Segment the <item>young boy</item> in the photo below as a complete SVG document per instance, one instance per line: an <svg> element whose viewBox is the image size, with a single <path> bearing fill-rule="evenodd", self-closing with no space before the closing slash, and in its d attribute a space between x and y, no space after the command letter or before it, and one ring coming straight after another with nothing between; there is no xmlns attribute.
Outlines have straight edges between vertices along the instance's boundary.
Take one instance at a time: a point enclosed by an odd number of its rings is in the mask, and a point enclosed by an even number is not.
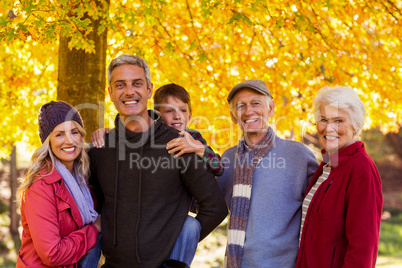
<svg viewBox="0 0 402 268"><path fill-rule="evenodd" d="M175 153L174 157L176 158L186 153L196 153L202 160L206 162L208 169L216 176L222 175L224 168L221 162L221 157L213 151L211 147L207 145L206 141L198 131L186 127L189 122L192 114L190 97L187 91L182 87L172 83L158 88L154 94L154 109L160 112L163 121L169 126L176 128L181 136L168 142L166 147L170 154ZM201 225L195 218L188 216L177 239L169 257L163 267L185 267L190 266L196 252L201 229ZM103 146L104 141L103 139L104 131L108 133L109 129L100 129L92 134L92 142L94 146L99 148ZM191 210L196 212L196 206L194 201ZM188 266L181 266L180 262L184 264Z"/></svg>
<svg viewBox="0 0 402 268"><path fill-rule="evenodd" d="M195 130L187 128L189 122L192 114L190 97L187 91L181 86L171 83L163 86L157 89L154 94L154 109L160 112L163 120L166 124L177 129L182 137L174 139L167 143L167 149L170 154L175 153L175 158L186 153L195 153L206 162L208 169L216 176L222 175L224 168L221 162L221 157L213 151L211 147L207 145L206 140L202 137L201 133ZM196 252L199 238L199 234L201 230L199 222L195 218L188 216L176 241L169 258L172 260L172 268L175 264L176 260L183 262L190 266ZM194 201L191 210L195 212L196 206Z"/></svg>
<svg viewBox="0 0 402 268"><path fill-rule="evenodd" d="M183 154L188 153L195 153L206 162L209 170L216 176L222 175L224 168L221 162L221 157L213 151L211 147L207 145L206 140L202 137L201 133L196 130L187 128L187 125L191 118L192 113L190 96L186 90L182 87L173 83L158 88L154 94L154 109L160 112L163 120L166 124L179 130L182 137L171 140L166 146L170 153L176 153L174 157L178 157Z"/></svg>

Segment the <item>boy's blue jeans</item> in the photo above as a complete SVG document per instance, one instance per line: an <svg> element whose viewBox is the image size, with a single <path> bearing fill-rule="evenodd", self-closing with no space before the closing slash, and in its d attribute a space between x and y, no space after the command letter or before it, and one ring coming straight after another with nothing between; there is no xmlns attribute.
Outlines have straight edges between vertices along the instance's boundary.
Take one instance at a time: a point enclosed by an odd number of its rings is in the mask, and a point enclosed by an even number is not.
<svg viewBox="0 0 402 268"><path fill-rule="evenodd" d="M96 245L86 254L78 261L77 266L79 268L97 268L98 266L102 248L102 235L101 232L98 236Z"/></svg>
<svg viewBox="0 0 402 268"><path fill-rule="evenodd" d="M189 267L195 255L199 240L200 235L201 227L200 223L194 218L188 215L187 218L178 237L177 238L174 246L170 254L169 259L180 261L186 263Z"/></svg>

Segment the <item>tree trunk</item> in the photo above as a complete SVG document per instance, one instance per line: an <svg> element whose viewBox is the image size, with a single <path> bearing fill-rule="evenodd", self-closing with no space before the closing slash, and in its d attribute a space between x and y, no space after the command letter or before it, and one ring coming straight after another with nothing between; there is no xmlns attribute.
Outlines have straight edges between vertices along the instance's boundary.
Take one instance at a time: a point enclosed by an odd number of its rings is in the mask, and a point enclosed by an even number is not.
<svg viewBox="0 0 402 268"><path fill-rule="evenodd" d="M95 53L91 54L84 51L75 49L69 50L68 45L70 38L60 37L59 52L59 67L57 95L58 100L62 100L67 102L74 106L79 110L84 122L84 126L87 133L86 142L90 141L90 135L97 129L104 126L104 105L106 81L106 62L107 34L106 30L98 36L97 32L102 17L97 20L92 20L91 26L94 30L85 37L94 41L95 47ZM97 5L101 5L101 1L95 1ZM110 1L106 1L108 6Z"/></svg>
<svg viewBox="0 0 402 268"><path fill-rule="evenodd" d="M18 185L17 177L17 172L16 151L16 147L14 144L13 147L11 154L10 167L10 192L11 192L9 209L10 213L10 233L14 242L14 245L17 252L19 250L21 243L18 230L20 219L19 215L17 214L17 210L16 193Z"/></svg>

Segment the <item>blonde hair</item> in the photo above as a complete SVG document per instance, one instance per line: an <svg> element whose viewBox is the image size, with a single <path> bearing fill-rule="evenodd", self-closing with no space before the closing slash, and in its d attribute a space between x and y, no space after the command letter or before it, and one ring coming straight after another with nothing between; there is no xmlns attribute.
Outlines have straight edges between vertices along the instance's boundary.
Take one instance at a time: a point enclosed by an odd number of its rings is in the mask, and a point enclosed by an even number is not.
<svg viewBox="0 0 402 268"><path fill-rule="evenodd" d="M31 158L31 164L28 171L25 175L20 181L20 185L17 191L17 195L19 198L19 200L25 200L26 193L31 185L36 181L51 174L54 169L56 156L52 153L50 142L50 133L41 146L35 150ZM84 140L86 133L79 123L73 121L80 133L82 137L83 141L77 145L82 147L81 154L74 160L77 164L77 172L79 177L82 181L84 184L89 177L90 173L90 162L89 157L87 152L89 148L88 144L84 142ZM43 172L46 174L41 174Z"/></svg>

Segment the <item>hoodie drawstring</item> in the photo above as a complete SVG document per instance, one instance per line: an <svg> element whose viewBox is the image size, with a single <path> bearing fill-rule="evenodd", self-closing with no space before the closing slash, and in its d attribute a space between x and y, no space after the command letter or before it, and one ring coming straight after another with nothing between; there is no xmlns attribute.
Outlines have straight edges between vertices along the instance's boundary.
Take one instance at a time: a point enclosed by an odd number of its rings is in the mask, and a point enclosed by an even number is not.
<svg viewBox="0 0 402 268"><path fill-rule="evenodd" d="M135 229L135 234L136 239L135 240L136 248L136 252L137 262L140 263L141 263L139 256L138 245L138 230L140 222L141 201L141 197L142 179L142 169L140 166L139 173L139 179L138 198L138 208L137 221ZM143 147L144 145L141 146L140 155L140 160L142 157L143 151Z"/></svg>
<svg viewBox="0 0 402 268"><path fill-rule="evenodd" d="M115 179L114 200L114 212L113 210L114 215L114 219L113 227L114 225L113 236L113 242L115 247L117 244L117 201L118 183L118 179L119 161L119 152L120 142L118 139L118 144L116 150L116 160Z"/></svg>

